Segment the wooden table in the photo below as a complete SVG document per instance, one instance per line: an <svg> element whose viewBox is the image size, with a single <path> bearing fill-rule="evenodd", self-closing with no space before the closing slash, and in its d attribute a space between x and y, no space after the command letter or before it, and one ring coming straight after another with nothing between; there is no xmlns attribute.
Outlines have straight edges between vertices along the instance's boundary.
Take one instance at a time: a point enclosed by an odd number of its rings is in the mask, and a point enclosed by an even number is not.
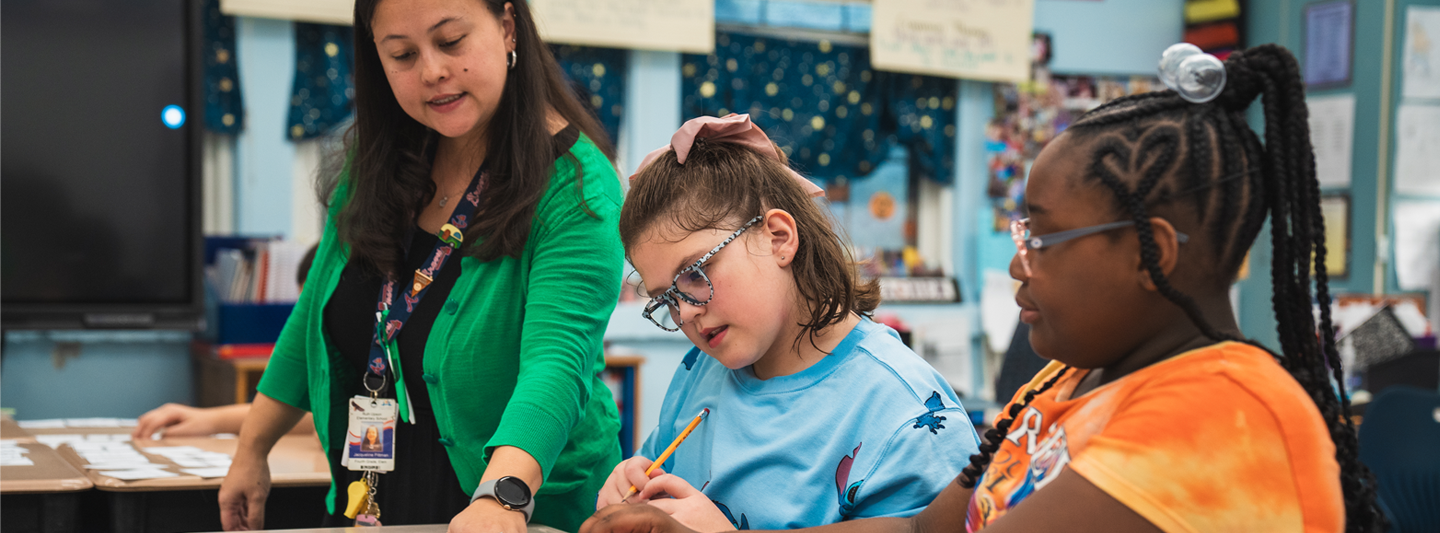
<svg viewBox="0 0 1440 533"><path fill-rule="evenodd" d="M148 447L191 446L208 451L225 453L233 456L238 445L238 438L218 439L210 437L177 437L158 440L133 441L134 446L153 463L166 465L168 470L182 474L176 477L129 481L106 476L95 470L89 471L89 477L98 490L112 492L143 492L213 490L219 488L224 478L205 478L184 474L179 466L167 457L145 452ZM284 435L269 455L272 487L324 487L328 488L330 482L329 463L314 435ZM74 464L84 464L84 460L69 447L64 445L59 452Z"/></svg>
<svg viewBox="0 0 1440 533"><path fill-rule="evenodd" d="M7 531L41 531L47 533L65 533L79 530L81 493L91 490L93 484L83 472L46 445L38 443L24 430L7 416L0 420L0 434L7 440L13 440L27 451L25 455L34 465L6 466L0 467L0 515L3 519L3 529Z"/></svg>
<svg viewBox="0 0 1440 533"><path fill-rule="evenodd" d="M120 532L220 530L218 490L223 478L203 478L185 474L168 457L144 452L148 448L162 446L192 446L205 450L233 455L238 445L236 438L192 437L177 437L158 440L133 441L133 445L153 463L166 465L165 469L182 475L176 477L144 480L124 481L90 470L82 474L96 490L86 502L93 508L85 508L86 526ZM273 489L266 505L267 524L273 527L298 527L321 523L325 514L324 499L329 489L329 463L314 435L285 435L280 439L269 458ZM134 428L48 428L26 430L37 435L73 434L129 434ZM70 446L62 446L53 452L74 467L82 469L86 462ZM92 516L105 510L109 511L108 516L97 518Z"/></svg>
<svg viewBox="0 0 1440 533"><path fill-rule="evenodd" d="M11 440L20 440L31 439L31 434L21 427L12 419L8 416L0 416L0 439Z"/></svg>

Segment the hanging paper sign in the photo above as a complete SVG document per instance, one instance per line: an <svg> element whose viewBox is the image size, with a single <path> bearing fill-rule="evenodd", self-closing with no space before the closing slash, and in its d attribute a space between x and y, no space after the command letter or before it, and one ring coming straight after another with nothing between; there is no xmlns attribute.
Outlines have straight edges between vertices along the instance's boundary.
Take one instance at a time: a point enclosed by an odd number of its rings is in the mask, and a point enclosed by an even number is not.
<svg viewBox="0 0 1440 533"><path fill-rule="evenodd" d="M548 43L669 51L707 54L713 51L715 42L714 17L715 0L531 0L530 5L542 38Z"/></svg>
<svg viewBox="0 0 1440 533"><path fill-rule="evenodd" d="M1020 82L1029 79L1030 50L1033 28L1034 0L874 0L870 38L871 61L875 69L981 80Z"/></svg>
<svg viewBox="0 0 1440 533"><path fill-rule="evenodd" d="M221 12L226 15L256 17L342 25L353 25L354 0L220 0Z"/></svg>

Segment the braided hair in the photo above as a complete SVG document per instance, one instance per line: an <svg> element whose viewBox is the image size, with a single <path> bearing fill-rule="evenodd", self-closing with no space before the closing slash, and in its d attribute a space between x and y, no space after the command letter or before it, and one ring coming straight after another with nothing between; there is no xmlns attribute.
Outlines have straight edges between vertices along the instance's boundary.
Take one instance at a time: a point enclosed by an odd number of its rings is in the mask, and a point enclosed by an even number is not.
<svg viewBox="0 0 1440 533"><path fill-rule="evenodd" d="M1086 176L1103 184L1116 195L1116 208L1135 221L1143 264L1160 294L1181 308L1203 335L1217 341L1236 340L1264 347L1219 331L1206 320L1194 299L1173 287L1159 266L1160 254L1149 223L1150 209L1174 202L1193 209L1214 260L1199 266L1203 280L1221 287L1231 283L1269 215L1271 223L1273 303L1282 354L1272 354L1305 390L1323 417L1335 446L1345 504L1347 532L1384 531L1386 519L1377 507L1374 476L1358 459L1357 431L1348 415L1351 401L1341 386L1343 374L1334 336L1327 274L1324 268L1326 249L1303 84L1295 58L1281 46L1269 44L1234 53L1225 62L1227 83L1217 100L1193 105L1170 90L1123 97L1085 114L1070 129L1071 134L1093 139ZM1034 398L1059 380L1062 372L1009 407L1008 418L999 421L957 481L966 488L974 488L1014 420ZM1266 128L1264 146L1245 121L1244 112L1261 94ZM1312 301L1319 301L1319 324L1312 311Z"/></svg>

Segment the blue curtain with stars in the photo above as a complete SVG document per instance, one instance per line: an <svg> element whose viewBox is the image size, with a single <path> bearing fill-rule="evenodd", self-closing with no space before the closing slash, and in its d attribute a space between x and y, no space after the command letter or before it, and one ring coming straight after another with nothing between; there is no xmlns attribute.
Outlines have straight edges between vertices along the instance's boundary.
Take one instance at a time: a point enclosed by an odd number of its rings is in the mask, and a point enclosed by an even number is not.
<svg viewBox="0 0 1440 533"><path fill-rule="evenodd" d="M786 152L794 166L811 177L823 180L864 178L886 158L889 146L897 142L908 149L911 173L943 183L953 181L955 120L954 107L959 84L951 79L878 72L871 68L868 49L864 47L771 38L718 32L716 51L709 55L682 55L683 118L746 112Z"/></svg>
<svg viewBox="0 0 1440 533"><path fill-rule="evenodd" d="M295 23L296 67L286 136L295 141L309 139L325 135L348 119L353 111L354 86L353 77L353 27L307 23Z"/></svg>
<svg viewBox="0 0 1440 533"><path fill-rule="evenodd" d="M628 50L619 49L564 45L551 45L552 51L564 75L569 81L578 98L589 105L610 137L612 142L618 142L620 125L624 110L626 68L628 64Z"/></svg>
<svg viewBox="0 0 1440 533"><path fill-rule="evenodd" d="M204 122L206 129L214 133L235 134L243 129L244 110L238 78L238 70L235 51L236 45L235 18L221 14L218 0L208 0L204 7L204 85L205 105Z"/></svg>

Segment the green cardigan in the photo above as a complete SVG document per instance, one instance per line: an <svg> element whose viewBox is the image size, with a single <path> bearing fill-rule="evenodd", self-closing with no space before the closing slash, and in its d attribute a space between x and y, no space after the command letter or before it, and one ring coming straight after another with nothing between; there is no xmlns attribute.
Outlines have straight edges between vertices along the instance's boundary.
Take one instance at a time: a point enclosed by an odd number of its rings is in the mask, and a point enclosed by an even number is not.
<svg viewBox="0 0 1440 533"><path fill-rule="evenodd" d="M465 494L475 491L495 446L515 446L538 460L545 482L537 492L534 522L572 532L592 513L598 490L620 457L618 412L609 388L598 376L604 366L602 338L618 297L624 258L617 229L622 192L612 164L583 133L566 154L555 161L548 190L538 204L526 245L519 258L505 256L487 263L463 255L461 274L427 338L422 369L407 369L403 372L422 372L450 460ZM323 311L348 260L348 249L337 240L335 217L348 194L348 181L342 177L306 286L281 334L257 390L272 398L313 413L318 436L327 454L340 455L346 426L345 401L349 386L331 387L337 379L360 379L358 374L338 365L339 353L322 331ZM327 506L336 512L336 481L344 472L333 472Z"/></svg>

